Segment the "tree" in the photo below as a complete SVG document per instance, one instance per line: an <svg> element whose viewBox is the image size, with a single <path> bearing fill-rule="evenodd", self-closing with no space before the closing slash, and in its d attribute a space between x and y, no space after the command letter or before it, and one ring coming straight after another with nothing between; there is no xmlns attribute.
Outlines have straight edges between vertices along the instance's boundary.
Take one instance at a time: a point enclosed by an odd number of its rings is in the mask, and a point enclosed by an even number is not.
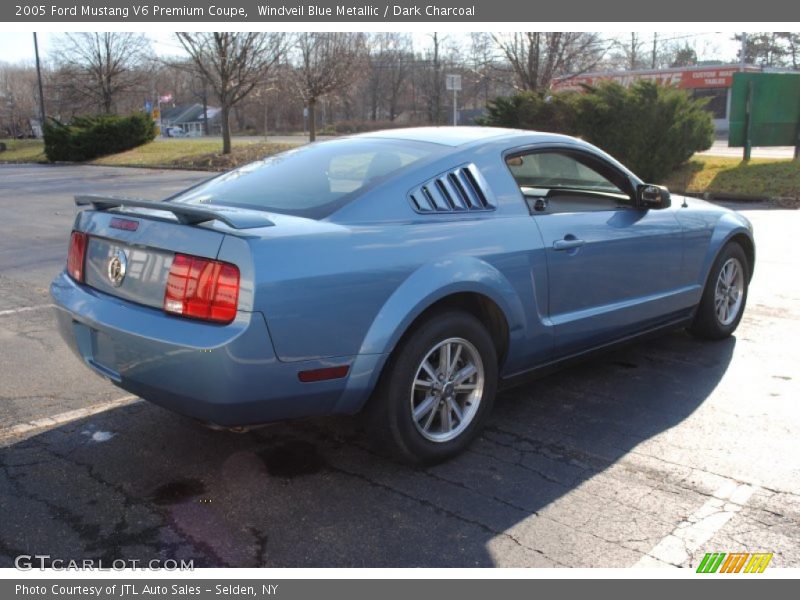
<svg viewBox="0 0 800 600"><path fill-rule="evenodd" d="M693 46L685 41L685 36L673 37L665 37L657 32L650 34L632 33L621 36L616 36L608 39L610 50L609 55L603 59L600 69L627 70L650 69L659 69L680 66L690 66L697 63L696 51Z"/></svg>
<svg viewBox="0 0 800 600"><path fill-rule="evenodd" d="M548 89L553 79L558 76L585 72L596 66L606 52L597 34L582 32L513 32L515 33L493 34L493 40L507 60L514 75L516 89L526 91L535 91Z"/></svg>
<svg viewBox="0 0 800 600"><path fill-rule="evenodd" d="M786 52L777 33L771 32L765 32L755 33L746 34L744 59L747 64L771 67L783 65L783 59ZM736 34L733 39L740 42L742 41L742 35ZM739 61L742 61L742 50L740 49L737 55Z"/></svg>
<svg viewBox="0 0 800 600"><path fill-rule="evenodd" d="M456 66L465 70L462 82L463 89L459 94L459 102L466 108L484 108L491 99L499 96L513 94L516 89L514 83L515 79L508 66L506 59L498 51L491 33L485 32L474 32L469 34L469 41L466 47L466 55L462 67Z"/></svg>
<svg viewBox="0 0 800 600"><path fill-rule="evenodd" d="M644 41L640 33L630 32L630 41L627 43L619 43L618 46L623 53L626 64L626 68L630 70L634 70L642 68L645 64L643 60L644 48Z"/></svg>
<svg viewBox="0 0 800 600"><path fill-rule="evenodd" d="M435 125L441 124L442 118L442 96L444 84L444 79L442 59L442 44L444 40L436 31L431 36L431 47L428 53L426 62L427 68L424 73L424 79L422 89L426 100L428 117L429 122Z"/></svg>
<svg viewBox="0 0 800 600"><path fill-rule="evenodd" d="M697 54L694 48L685 43L683 46L676 49L673 59L670 65L672 67L683 67L692 66L697 63Z"/></svg>
<svg viewBox="0 0 800 600"><path fill-rule="evenodd" d="M309 135L310 142L316 140L316 107L319 100L327 95L344 89L351 83L366 58L366 37L364 33L339 32L306 32L298 34L296 39L297 65L293 72L295 84L308 109Z"/></svg>
<svg viewBox="0 0 800 600"><path fill-rule="evenodd" d="M413 60L413 56L410 51L411 45L409 36L401 33L377 33L370 37L369 71L367 85L369 104L369 118L373 121L379 120L379 114L382 107L389 120L393 122L397 114L398 100L405 81L409 73L409 65Z"/></svg>
<svg viewBox="0 0 800 600"><path fill-rule="evenodd" d="M85 95L95 106L99 106L103 113L110 114L113 110L115 102L120 96L142 84L144 74L138 69L149 53L150 46L148 40L143 34L127 32L85 32L65 34L57 52L60 64L70 73L69 82L75 92Z"/></svg>
<svg viewBox="0 0 800 600"><path fill-rule="evenodd" d="M7 135L13 137L30 134L30 119L37 118L38 108L36 102L37 97L36 76L35 70L28 66L0 63L0 137Z"/></svg>
<svg viewBox="0 0 800 600"><path fill-rule="evenodd" d="M786 64L795 70L800 69L800 33L794 32L779 32L775 34L785 48L784 53L786 59Z"/></svg>
<svg viewBox="0 0 800 600"><path fill-rule="evenodd" d="M223 142L222 154L229 154L231 150L230 116L232 108L249 94L255 87L268 79L272 70L286 54L288 37L283 33L241 32L180 32L176 34L183 47L194 62L197 69L219 100Z"/></svg>
<svg viewBox="0 0 800 600"><path fill-rule="evenodd" d="M470 36L468 67L474 81L475 97L483 106L489 101L489 93L492 80L492 71L494 67L494 62L493 41L489 33L483 32L472 32Z"/></svg>

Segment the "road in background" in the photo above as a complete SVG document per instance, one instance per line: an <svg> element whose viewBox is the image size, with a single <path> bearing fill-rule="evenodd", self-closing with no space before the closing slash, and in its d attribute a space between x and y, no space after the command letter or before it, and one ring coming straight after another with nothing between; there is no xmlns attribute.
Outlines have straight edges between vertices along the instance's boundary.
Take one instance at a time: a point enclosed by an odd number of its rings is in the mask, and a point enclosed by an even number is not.
<svg viewBox="0 0 800 600"><path fill-rule="evenodd" d="M774 147L752 147L751 158L790 159L794 158L794 147L788 146ZM736 158L742 159L743 154L743 148L735 148L728 147L727 140L716 140L710 149L704 152L697 153L702 156L710 156Z"/></svg>
<svg viewBox="0 0 800 600"><path fill-rule="evenodd" d="M75 213L71 195L88 192L162 197L207 176L203 173L76 166L0 166L0 515L0 566L10 566L18 554L48 554L61 559L193 559L196 566L462 566L696 566L705 552L774 552L773 566L800 566L800 474L797 456L800 421L796 342L800 337L800 258L787 247L800 227L800 211L778 210L761 205L736 205L754 222L758 257L748 307L736 337L717 343L702 343L679 331L617 351L501 395L486 431L464 455L436 467L414 470L371 453L351 418L332 418L273 425L245 434L213 431L126 394L90 372L69 352L57 334L46 286L64 264L68 235Z"/></svg>

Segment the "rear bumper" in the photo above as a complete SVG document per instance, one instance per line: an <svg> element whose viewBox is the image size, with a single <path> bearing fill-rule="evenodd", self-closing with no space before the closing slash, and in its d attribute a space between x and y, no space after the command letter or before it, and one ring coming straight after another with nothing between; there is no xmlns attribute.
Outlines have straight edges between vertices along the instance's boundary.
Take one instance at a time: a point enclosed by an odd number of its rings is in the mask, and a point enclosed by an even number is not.
<svg viewBox="0 0 800 600"><path fill-rule="evenodd" d="M221 426L238 426L341 412L357 412L367 398L376 378L375 372L383 357L374 355L280 362L275 355L265 320L261 313L240 312L232 323L222 326L170 316L158 310L131 303L79 284L62 272L52 283L50 291L55 303L60 333L69 346L85 364L123 389L178 413ZM301 384L298 372L342 364L351 365L347 378Z"/></svg>

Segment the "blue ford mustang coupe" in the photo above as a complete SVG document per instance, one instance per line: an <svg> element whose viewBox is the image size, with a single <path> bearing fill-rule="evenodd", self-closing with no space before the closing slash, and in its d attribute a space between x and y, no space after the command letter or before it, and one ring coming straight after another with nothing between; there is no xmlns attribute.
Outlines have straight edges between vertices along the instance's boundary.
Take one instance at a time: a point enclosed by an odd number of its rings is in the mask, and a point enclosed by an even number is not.
<svg viewBox="0 0 800 600"><path fill-rule="evenodd" d="M230 171L160 202L101 196L79 196L75 202L88 208L78 213L71 236L66 268L51 285L63 338L89 367L128 391L167 408L217 426L238 427L315 415L362 413L375 440L409 462L435 462L464 450L486 422L498 387L607 346L664 328L685 327L701 338L720 339L733 333L742 317L755 259L751 224L740 214L696 199L671 197L667 189L643 183L620 163L590 144L565 136L515 130L461 127L392 130L309 145Z"/></svg>

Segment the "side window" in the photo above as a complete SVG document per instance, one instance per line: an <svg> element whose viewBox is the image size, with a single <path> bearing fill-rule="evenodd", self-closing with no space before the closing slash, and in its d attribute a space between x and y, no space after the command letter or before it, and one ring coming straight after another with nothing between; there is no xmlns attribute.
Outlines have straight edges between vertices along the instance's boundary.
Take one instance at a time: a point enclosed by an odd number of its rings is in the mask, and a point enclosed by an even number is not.
<svg viewBox="0 0 800 600"><path fill-rule="evenodd" d="M612 210L630 205L630 195L624 190L625 182L620 180L620 175L610 169L603 169L601 164L594 164L591 159L553 151L511 155L506 158L506 164L525 198L532 213L549 214L555 213Z"/></svg>

